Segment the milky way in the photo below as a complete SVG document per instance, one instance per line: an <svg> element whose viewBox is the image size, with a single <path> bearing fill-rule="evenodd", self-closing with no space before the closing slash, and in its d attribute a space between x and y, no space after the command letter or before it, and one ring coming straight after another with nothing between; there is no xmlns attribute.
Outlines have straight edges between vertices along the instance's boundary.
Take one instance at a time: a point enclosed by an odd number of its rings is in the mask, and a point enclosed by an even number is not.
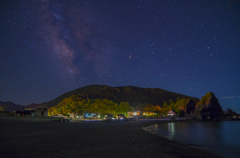
<svg viewBox="0 0 240 158"><path fill-rule="evenodd" d="M96 16L98 15L93 16L94 12L94 8L85 3L80 2L78 3L70 4L67 2L48 2L42 2L38 4L42 8L38 10L41 21L40 28L44 33L42 33L43 40L49 43L49 52L53 55L52 58L56 65L61 67L60 71L63 71L69 75L78 75L84 77L84 73L90 69L92 69L92 75L100 79L101 81L102 75L107 73L111 65L111 61L113 60L114 48L114 44L110 41L111 33L108 32L105 23L101 22L101 17Z"/></svg>

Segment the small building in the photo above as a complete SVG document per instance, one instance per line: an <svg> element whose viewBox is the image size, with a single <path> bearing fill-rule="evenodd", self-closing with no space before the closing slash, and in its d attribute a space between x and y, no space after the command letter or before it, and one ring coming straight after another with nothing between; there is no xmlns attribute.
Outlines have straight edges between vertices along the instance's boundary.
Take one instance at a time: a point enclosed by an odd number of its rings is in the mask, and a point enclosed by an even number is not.
<svg viewBox="0 0 240 158"><path fill-rule="evenodd" d="M29 108L23 108L23 110L30 111L34 110L35 109Z"/></svg>
<svg viewBox="0 0 240 158"><path fill-rule="evenodd" d="M19 110L15 111L13 113L14 116L32 116L32 115L31 111Z"/></svg>
<svg viewBox="0 0 240 158"><path fill-rule="evenodd" d="M7 116L11 115L11 112L9 111L0 111L0 116Z"/></svg>
<svg viewBox="0 0 240 158"><path fill-rule="evenodd" d="M174 110L169 110L167 113L168 116L176 116L177 114L178 113Z"/></svg>
<svg viewBox="0 0 240 158"><path fill-rule="evenodd" d="M239 120L240 119L240 115L238 114L236 114L232 116L232 119L235 120Z"/></svg>
<svg viewBox="0 0 240 158"><path fill-rule="evenodd" d="M144 112L139 111L136 111L132 112L128 112L128 117L131 118L144 118L153 117L157 117L157 112L149 111L142 111Z"/></svg>
<svg viewBox="0 0 240 158"><path fill-rule="evenodd" d="M136 117L141 115L141 112L139 111L136 111L132 112L128 112L128 117L131 118Z"/></svg>
<svg viewBox="0 0 240 158"><path fill-rule="evenodd" d="M70 115L70 119L75 120L80 120L84 119L84 114L75 113L71 113Z"/></svg>
<svg viewBox="0 0 240 158"><path fill-rule="evenodd" d="M148 116L152 117L157 115L157 112L149 111L145 112L144 111L142 115L144 116Z"/></svg>
<svg viewBox="0 0 240 158"><path fill-rule="evenodd" d="M52 115L49 117L60 117L60 116L56 114L57 115Z"/></svg>
<svg viewBox="0 0 240 158"><path fill-rule="evenodd" d="M35 114L35 110L34 110L30 108L24 108L23 111L24 112L28 114L26 116L30 115L28 116L34 116Z"/></svg>
<svg viewBox="0 0 240 158"><path fill-rule="evenodd" d="M127 120L127 118L128 117L124 116L124 114L117 114L116 117L117 120Z"/></svg>
<svg viewBox="0 0 240 158"><path fill-rule="evenodd" d="M48 116L48 108L37 108L35 111L34 116Z"/></svg>
<svg viewBox="0 0 240 158"><path fill-rule="evenodd" d="M69 115L65 114L57 114L59 118L60 117L67 119L69 118Z"/></svg>

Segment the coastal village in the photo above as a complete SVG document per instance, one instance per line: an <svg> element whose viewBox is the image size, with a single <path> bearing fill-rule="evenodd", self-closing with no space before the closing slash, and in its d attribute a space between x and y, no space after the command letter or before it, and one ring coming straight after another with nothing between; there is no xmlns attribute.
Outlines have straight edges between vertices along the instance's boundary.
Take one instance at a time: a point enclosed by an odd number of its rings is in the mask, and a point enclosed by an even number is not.
<svg viewBox="0 0 240 158"><path fill-rule="evenodd" d="M230 109L223 110L218 100L212 92L206 93L200 100L196 98L181 95L159 89L146 89L134 87L117 87L99 86L93 85L83 89L88 92L82 92L81 88L74 92L69 92L69 94L63 97L61 96L55 99L58 101L53 103L51 101L42 105L18 106L11 103L6 104L13 104L7 110L6 106L0 106L0 116L26 117L27 118L57 118L62 121L79 121L124 120L154 120L175 119L198 120L212 120L216 121L225 120L240 120L240 115ZM169 101L161 97L163 95L170 96ZM131 96L135 99L130 98L127 96Z"/></svg>
<svg viewBox="0 0 240 158"><path fill-rule="evenodd" d="M118 114L114 116L113 114L109 114L105 113L101 114L91 113L71 113L68 115L61 114L51 115L48 114L48 108L39 108L35 109L25 108L23 110L9 111L0 111L0 116L8 116L27 117L56 117L63 118L71 120L105 120L107 117L107 120L120 120L120 116L124 116L122 117L126 120L131 119L151 119L170 118L176 118L178 117L176 111L172 110L169 111L166 116L159 117L156 112L150 112L144 111L146 112L136 111L128 112L127 115L122 114Z"/></svg>
<svg viewBox="0 0 240 158"><path fill-rule="evenodd" d="M64 122L75 121L73 122L80 121L103 121L130 120L134 120L143 121L147 119L148 120L161 120L172 119L170 120L177 119L185 119L189 120L194 119L194 117L189 115L190 116L184 117L179 117L179 116L176 111L172 109L168 111L166 115L160 115L156 112L144 111L134 111L128 112L124 114L116 114L118 115L104 113L100 114L94 113L69 113L68 115L64 114L49 115L48 108L39 108L35 109L25 108L23 110L9 111L0 111L0 116L10 116L17 117L38 118L62 118L61 121ZM240 115L235 113L230 110L230 113L228 110L228 114L222 116L221 120L240 120ZM209 118L211 117L206 117L208 118L204 120L213 120ZM205 114L210 116L210 112Z"/></svg>

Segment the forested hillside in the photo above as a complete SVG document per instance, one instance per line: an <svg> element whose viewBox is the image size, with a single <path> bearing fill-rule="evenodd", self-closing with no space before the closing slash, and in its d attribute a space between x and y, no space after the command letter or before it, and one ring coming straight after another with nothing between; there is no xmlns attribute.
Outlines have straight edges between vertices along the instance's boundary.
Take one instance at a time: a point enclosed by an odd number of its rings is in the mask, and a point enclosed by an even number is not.
<svg viewBox="0 0 240 158"><path fill-rule="evenodd" d="M118 103L118 104L122 102L128 102L132 107L137 108L144 104L150 104L155 106L157 105L161 107L163 106L164 101L169 101L170 99L175 102L177 101L177 98L191 99L192 100L196 103L200 100L197 98L175 93L165 90L158 88L142 88L130 86L122 87L112 87L104 85L89 85L91 86L86 86L69 92L64 94L49 102L47 102L40 104L31 104L26 107L32 108L43 107L52 107L58 104L64 100L64 99L69 97L73 95L80 97L85 100L90 99L104 99L111 100L114 102Z"/></svg>

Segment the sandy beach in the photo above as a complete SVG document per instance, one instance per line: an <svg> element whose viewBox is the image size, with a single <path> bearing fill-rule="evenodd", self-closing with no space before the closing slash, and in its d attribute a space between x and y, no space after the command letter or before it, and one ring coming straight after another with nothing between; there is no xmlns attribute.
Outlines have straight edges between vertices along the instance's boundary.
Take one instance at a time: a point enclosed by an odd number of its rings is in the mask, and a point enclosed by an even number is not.
<svg viewBox="0 0 240 158"><path fill-rule="evenodd" d="M8 158L13 157L33 157L37 158L44 157L88 157L93 158L101 157L105 158L142 157L146 158L165 157L177 158L190 157L199 157L210 158L220 157L210 153L207 151L193 147L186 146L178 142L171 141L167 139L150 133L143 130L143 127L157 122L135 122L131 121L123 122L50 122L42 122L0 121L0 138L1 142L0 147L0 157L4 157Z"/></svg>

